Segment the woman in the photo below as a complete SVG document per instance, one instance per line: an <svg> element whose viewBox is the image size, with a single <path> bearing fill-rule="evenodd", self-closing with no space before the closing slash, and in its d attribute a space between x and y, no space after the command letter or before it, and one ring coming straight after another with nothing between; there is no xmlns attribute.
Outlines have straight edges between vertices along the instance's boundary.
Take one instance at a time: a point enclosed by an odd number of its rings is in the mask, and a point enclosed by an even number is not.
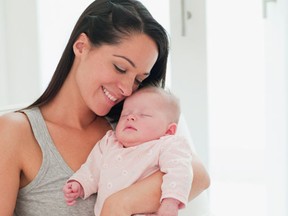
<svg viewBox="0 0 288 216"><path fill-rule="evenodd" d="M166 32L152 17L142 4L134 0L96 0L83 12L75 26L70 38L50 83L43 95L24 111L7 114L0 118L0 190L5 196L0 197L0 215L47 215L52 216L71 215L93 215L93 208L96 196L92 196L87 200L78 202L75 208L67 207L61 190L65 180L83 164L95 143L103 137L107 130L111 129L111 124L106 120L117 121L123 99L130 95L140 87L149 84L164 86L168 51L168 42ZM139 212L152 212L158 210L161 191L162 173L159 172L109 197L104 204L101 215L129 215ZM190 200L209 186L209 178L200 161L194 156L193 165L194 177Z"/></svg>

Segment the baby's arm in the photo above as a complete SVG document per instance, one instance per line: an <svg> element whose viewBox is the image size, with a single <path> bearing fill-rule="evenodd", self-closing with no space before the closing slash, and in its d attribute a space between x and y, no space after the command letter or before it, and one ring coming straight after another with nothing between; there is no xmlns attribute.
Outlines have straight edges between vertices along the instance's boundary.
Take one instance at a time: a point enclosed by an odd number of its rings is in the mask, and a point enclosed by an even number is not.
<svg viewBox="0 0 288 216"><path fill-rule="evenodd" d="M105 150L107 137L108 132L94 147L90 153L85 163L70 177L65 185L64 184L63 190L66 202L70 206L75 204L78 197L85 199L94 193L98 192L98 187L100 172L102 154Z"/></svg>
<svg viewBox="0 0 288 216"><path fill-rule="evenodd" d="M79 182L72 180L66 183L63 188L64 195L67 205L71 206L75 204L76 203L76 199L79 197L83 198L84 194L84 192L83 188Z"/></svg>
<svg viewBox="0 0 288 216"><path fill-rule="evenodd" d="M161 189L160 191L163 176L163 172L159 171L147 177L124 189L113 194L105 200L101 213L101 216L111 215L129 215L138 213L149 212L157 212L160 206ZM192 162L188 162L189 170L192 170L192 166L193 168L193 185L192 189L190 193L189 200L191 200L201 193L205 189L209 186L209 176L207 172L201 162L192 151ZM192 177L187 180L187 184L191 190ZM168 198L169 196L165 197Z"/></svg>
<svg viewBox="0 0 288 216"><path fill-rule="evenodd" d="M193 177L193 171L191 167L192 157L192 151L187 141L184 137L178 136L172 136L165 140L162 146L161 152L159 158L159 162L160 170L164 173L162 187L161 186L162 191L161 204L164 199L170 198L174 198L180 202L178 206L179 208L183 208L187 204L191 188L191 184Z"/></svg>

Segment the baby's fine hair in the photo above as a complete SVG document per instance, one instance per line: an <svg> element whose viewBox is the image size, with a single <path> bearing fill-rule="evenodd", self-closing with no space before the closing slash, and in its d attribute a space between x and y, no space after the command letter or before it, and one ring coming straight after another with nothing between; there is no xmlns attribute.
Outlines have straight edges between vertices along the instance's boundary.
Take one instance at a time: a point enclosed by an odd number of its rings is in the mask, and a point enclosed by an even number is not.
<svg viewBox="0 0 288 216"><path fill-rule="evenodd" d="M168 88L164 89L160 87L152 86L148 86L144 87L137 91L141 92L143 91L152 93L159 94L164 100L165 105L167 105L165 110L162 111L164 112L168 112L168 116L171 120L171 122L173 122L178 123L179 121L181 110L180 105L180 101L178 97L176 97L176 95L172 93L173 92L169 89Z"/></svg>

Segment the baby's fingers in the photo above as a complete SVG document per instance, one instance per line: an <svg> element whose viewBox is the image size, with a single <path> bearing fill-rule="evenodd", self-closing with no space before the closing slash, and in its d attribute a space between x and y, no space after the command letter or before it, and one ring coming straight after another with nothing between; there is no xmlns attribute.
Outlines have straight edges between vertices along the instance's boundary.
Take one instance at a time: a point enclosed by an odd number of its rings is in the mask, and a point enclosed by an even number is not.
<svg viewBox="0 0 288 216"><path fill-rule="evenodd" d="M80 189L80 185L78 183L72 182L71 184L70 182L69 188L70 188L72 192L77 193L79 193Z"/></svg>
<svg viewBox="0 0 288 216"><path fill-rule="evenodd" d="M66 204L69 206L73 206L76 202L76 200L68 201L66 199Z"/></svg>
<svg viewBox="0 0 288 216"><path fill-rule="evenodd" d="M62 189L64 193L69 193L71 190L71 185L68 184L70 183L66 183L63 187L63 189Z"/></svg>
<svg viewBox="0 0 288 216"><path fill-rule="evenodd" d="M64 195L66 203L68 204L66 205L74 205L76 202L77 197L78 199L78 195L74 193L65 193Z"/></svg>

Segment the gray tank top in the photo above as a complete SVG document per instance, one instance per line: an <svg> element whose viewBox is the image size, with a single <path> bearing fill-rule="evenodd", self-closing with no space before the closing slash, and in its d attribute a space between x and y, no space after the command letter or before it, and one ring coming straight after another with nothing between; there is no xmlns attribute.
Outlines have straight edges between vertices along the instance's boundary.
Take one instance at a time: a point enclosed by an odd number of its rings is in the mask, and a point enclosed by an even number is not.
<svg viewBox="0 0 288 216"><path fill-rule="evenodd" d="M49 133L45 122L39 108L35 106L35 108L24 110L23 111L27 116L28 118L35 137L42 151L42 165L35 179L19 191L15 209L14 216L90 216L94 215L94 211L93 211L96 199L96 195L94 195L85 200L78 199L76 205L67 207L62 190L64 184L73 173L70 167L65 162L56 148Z"/></svg>

